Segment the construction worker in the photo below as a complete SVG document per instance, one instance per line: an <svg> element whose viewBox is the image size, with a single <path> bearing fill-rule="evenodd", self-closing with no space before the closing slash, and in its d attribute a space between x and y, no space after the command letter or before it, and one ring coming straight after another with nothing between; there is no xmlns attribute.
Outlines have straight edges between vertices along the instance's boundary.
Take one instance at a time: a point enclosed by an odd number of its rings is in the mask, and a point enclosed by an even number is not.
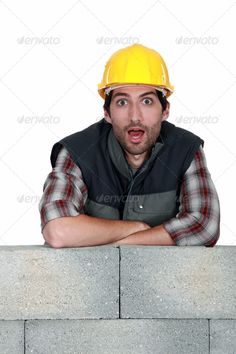
<svg viewBox="0 0 236 354"><path fill-rule="evenodd" d="M81 131L62 139L53 146L51 154L52 171L47 177L39 207L41 216L41 226L44 239L52 247L76 247L109 244L117 245L130 244L147 245L214 246L219 238L220 210L218 196L207 167L203 149L204 142L201 138L166 121L169 115L170 105L167 99L173 92L164 60L156 51L139 44L135 44L115 52L107 62L102 80L98 87L98 92L104 100L104 118L98 122Z"/></svg>

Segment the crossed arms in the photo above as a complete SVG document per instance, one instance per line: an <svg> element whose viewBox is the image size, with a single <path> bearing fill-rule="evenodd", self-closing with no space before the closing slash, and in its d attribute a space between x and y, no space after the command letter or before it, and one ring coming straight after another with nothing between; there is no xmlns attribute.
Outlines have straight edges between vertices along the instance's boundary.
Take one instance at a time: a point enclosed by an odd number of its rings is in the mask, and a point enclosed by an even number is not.
<svg viewBox="0 0 236 354"><path fill-rule="evenodd" d="M74 163L64 147L58 155L55 168L48 176L44 186L44 192L39 205L43 237L49 245L56 248L65 247L78 247L111 244L119 245L126 244L155 245L177 245L181 246L196 245L214 246L219 238L220 224L220 210L218 196L207 167L203 150L200 148L183 178L180 196L180 206L178 215L158 226L151 228L142 221L113 220L93 217L79 213L86 198L87 190L82 179L81 171Z"/></svg>
<svg viewBox="0 0 236 354"><path fill-rule="evenodd" d="M114 244L119 245L123 244L164 245L175 245L175 244L171 237L165 230L163 226L159 226L151 228L145 223L137 221L112 220L93 217L81 214L82 215L77 216L57 218L48 222L43 230L43 235L48 244L55 248L66 247L78 247L99 245L106 244Z"/></svg>

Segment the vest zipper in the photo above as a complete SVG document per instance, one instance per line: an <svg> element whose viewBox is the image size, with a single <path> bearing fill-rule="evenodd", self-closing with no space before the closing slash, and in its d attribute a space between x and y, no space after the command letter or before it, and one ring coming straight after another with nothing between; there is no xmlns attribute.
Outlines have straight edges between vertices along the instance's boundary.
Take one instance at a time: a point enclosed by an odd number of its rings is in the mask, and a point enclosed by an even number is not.
<svg viewBox="0 0 236 354"><path fill-rule="evenodd" d="M127 214L127 200L130 195L132 189L135 181L137 177L141 175L145 170L145 164L141 170L140 170L138 174L135 175L135 177L133 177L133 174L131 169L129 170L131 177L132 178L128 188L124 205L122 218L124 221L124 218Z"/></svg>

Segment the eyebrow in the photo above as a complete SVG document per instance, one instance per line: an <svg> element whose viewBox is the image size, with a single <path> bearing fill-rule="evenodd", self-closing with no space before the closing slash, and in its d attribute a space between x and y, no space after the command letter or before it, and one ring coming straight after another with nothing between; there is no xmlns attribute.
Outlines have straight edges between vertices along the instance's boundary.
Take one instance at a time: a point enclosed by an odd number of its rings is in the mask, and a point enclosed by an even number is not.
<svg viewBox="0 0 236 354"><path fill-rule="evenodd" d="M115 93L112 97L113 99L117 97L118 96L123 96L127 97L131 96L129 94L120 92L121 93L117 92L119 93ZM140 95L139 97L143 97L151 94L156 95L156 93L152 91L148 91L150 92L146 92Z"/></svg>

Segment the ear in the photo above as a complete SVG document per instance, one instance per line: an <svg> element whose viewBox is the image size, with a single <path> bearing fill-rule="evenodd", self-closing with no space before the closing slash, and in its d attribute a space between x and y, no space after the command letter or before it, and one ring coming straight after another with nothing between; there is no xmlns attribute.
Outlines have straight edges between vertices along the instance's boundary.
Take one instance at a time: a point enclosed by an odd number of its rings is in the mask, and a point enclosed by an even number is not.
<svg viewBox="0 0 236 354"><path fill-rule="evenodd" d="M104 110L104 116L105 120L109 123L111 123L111 119L109 114L105 108Z"/></svg>
<svg viewBox="0 0 236 354"><path fill-rule="evenodd" d="M169 116L170 108L170 104L168 101L167 104L166 108L162 113L162 121L166 120Z"/></svg>

